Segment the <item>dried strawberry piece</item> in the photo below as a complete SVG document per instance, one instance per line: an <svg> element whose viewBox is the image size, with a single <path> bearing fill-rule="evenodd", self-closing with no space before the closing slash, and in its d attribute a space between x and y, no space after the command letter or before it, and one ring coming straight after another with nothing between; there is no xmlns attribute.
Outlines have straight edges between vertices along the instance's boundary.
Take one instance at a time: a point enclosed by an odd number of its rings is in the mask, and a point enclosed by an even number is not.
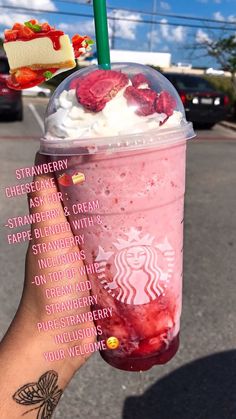
<svg viewBox="0 0 236 419"><path fill-rule="evenodd" d="M128 77L123 73L111 70L96 70L83 78L79 83L76 89L77 98L80 104L82 104L85 108L95 112L101 111L110 100L115 97L118 92L128 83Z"/></svg>
<svg viewBox="0 0 236 419"><path fill-rule="evenodd" d="M73 89L77 89L82 79L80 78L76 78L78 79L74 79L70 82L69 86L69 90Z"/></svg>
<svg viewBox="0 0 236 419"><path fill-rule="evenodd" d="M167 91L162 91L159 96L156 102L156 112L159 113L165 113L168 117L172 115L174 110L176 106L176 101L174 97Z"/></svg>
<svg viewBox="0 0 236 419"><path fill-rule="evenodd" d="M149 88L150 86L149 87L149 83L148 79L143 75L145 74L139 73L135 75L131 80L132 83L135 88L139 88L141 85L146 84L147 84Z"/></svg>
<svg viewBox="0 0 236 419"><path fill-rule="evenodd" d="M138 89L132 86L129 86L125 91L124 95L127 99L128 105L137 107L136 114L140 115L141 116L147 116L152 114L155 113L155 104L157 97L157 93L154 91L150 89Z"/></svg>

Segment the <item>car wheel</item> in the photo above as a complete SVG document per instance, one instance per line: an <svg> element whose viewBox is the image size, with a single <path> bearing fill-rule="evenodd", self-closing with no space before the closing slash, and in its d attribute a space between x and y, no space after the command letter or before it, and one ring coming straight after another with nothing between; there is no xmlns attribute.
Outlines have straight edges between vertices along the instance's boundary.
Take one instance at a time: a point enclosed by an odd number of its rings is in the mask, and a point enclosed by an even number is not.
<svg viewBox="0 0 236 419"><path fill-rule="evenodd" d="M38 95L38 97L46 97L45 93L43 92L39 92Z"/></svg>

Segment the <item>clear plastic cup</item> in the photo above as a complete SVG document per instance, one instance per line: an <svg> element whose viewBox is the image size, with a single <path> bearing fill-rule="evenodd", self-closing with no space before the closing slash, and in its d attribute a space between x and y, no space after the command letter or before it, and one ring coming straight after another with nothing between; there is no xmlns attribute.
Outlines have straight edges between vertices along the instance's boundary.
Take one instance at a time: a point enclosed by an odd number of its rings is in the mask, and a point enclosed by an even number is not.
<svg viewBox="0 0 236 419"><path fill-rule="evenodd" d="M45 137L41 140L41 152L50 155L53 160L68 159L68 169L63 172L57 172L58 184L70 213L69 220L74 235L83 234L85 239L82 247L86 255L87 274L92 286L92 294L97 296L97 304L90 309L102 314L94 323L103 330L98 339L107 341L107 348L100 353L110 365L123 370L136 371L146 370L157 364L163 364L170 360L178 349L182 299L183 259L183 235L186 140L194 136L192 125L186 121L182 103L175 89L163 75L148 67L130 64L115 64L111 70L126 75L128 83L106 103L102 110L92 110L88 107L102 107L98 100L110 86L105 74L101 92L99 84L94 87L93 76L87 76L97 71L97 66L73 74L58 87L48 106ZM80 83L86 83L87 77L92 86L88 93L88 104L77 104L84 93ZM96 93L96 103L90 103L91 91ZM126 125L122 118L129 120Z"/></svg>

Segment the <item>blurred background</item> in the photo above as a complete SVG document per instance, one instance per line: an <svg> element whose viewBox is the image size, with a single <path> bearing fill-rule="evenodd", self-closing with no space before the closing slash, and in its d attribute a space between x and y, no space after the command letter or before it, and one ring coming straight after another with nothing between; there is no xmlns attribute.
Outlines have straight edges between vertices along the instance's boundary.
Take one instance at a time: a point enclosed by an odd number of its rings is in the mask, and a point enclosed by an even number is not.
<svg viewBox="0 0 236 419"><path fill-rule="evenodd" d="M188 119L194 123L197 139L189 142L187 156L187 179L185 216L184 301L182 320L181 347L177 355L168 365L155 367L145 373L126 373L111 368L96 354L75 377L66 391L55 414L57 419L98 419L236 419L235 377L236 345L235 323L236 313L235 279L236 275L235 253L236 219L235 215L236 201L236 116L235 112L236 92L236 0L194 0L190 2L150 0L143 2L136 0L108 0L109 28L112 61L132 61L150 65L165 74L175 86L181 96ZM16 168L32 166L38 146L38 141L44 130L44 117L48 101L54 89L68 73L55 77L47 84L19 93L6 88L6 79L9 69L2 47L0 53L0 160L2 193L0 203L2 226L0 253L2 278L0 285L0 337L4 334L15 313L21 293L24 274L24 259L26 248L24 244L9 246L6 239L8 231L4 226L8 217L27 214L26 197L6 199L4 187L16 184L15 173ZM75 33L86 34L94 38L94 27L91 2L72 0L1 0L0 5L0 36L3 40L3 31L15 22L24 22L34 17L41 21L47 21L71 35ZM78 62L78 68L96 63L96 44L90 53Z"/></svg>

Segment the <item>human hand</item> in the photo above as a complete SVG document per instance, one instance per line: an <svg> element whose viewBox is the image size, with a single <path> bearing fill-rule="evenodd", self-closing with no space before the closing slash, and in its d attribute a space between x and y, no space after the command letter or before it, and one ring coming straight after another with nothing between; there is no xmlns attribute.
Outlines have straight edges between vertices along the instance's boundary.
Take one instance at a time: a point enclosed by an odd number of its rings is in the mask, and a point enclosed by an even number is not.
<svg viewBox="0 0 236 419"><path fill-rule="evenodd" d="M21 300L15 317L9 329L0 346L0 367L5 380L0 385L2 389L2 400L9 396L11 400L10 408L3 402L4 411L1 415L1 419L7 417L10 410L12 419L18 416L22 410L21 404L29 404L33 394L29 394L29 403L21 403L21 392L17 397L15 391L28 383L37 382L45 374L54 374L51 380L56 382L57 376L60 389L64 388L76 372L90 356L91 352L85 351L80 352L79 348L86 348L96 340L96 330L92 321L82 322L78 320L84 313L90 311L89 300L89 289L82 290L88 282L86 275L81 274L80 269L83 265L83 253L74 242L74 237L69 227L63 208L63 204L60 198L53 175L41 175L35 177L34 181L50 181L50 188L30 194L28 198L29 206L29 211L32 216L37 213L46 214L55 214L56 218L51 218L32 224L32 240L30 241L26 257L24 286ZM50 244L61 241L69 246L63 249L52 250ZM57 224L66 227L66 231L55 234L49 229ZM47 157L37 154L35 164L47 163ZM69 254L77 254L81 259L74 262L69 261ZM64 311L65 304L69 301L78 301L68 310ZM65 337L65 342L58 344L57 335ZM42 267L42 259L50 261L46 267ZM52 261L59 261L57 266L50 267ZM33 409L28 418L36 418ZM69 352L74 346L78 348L76 352ZM41 233L41 237L35 235L35 229ZM66 263L61 263L62 255L66 259ZM92 336L85 334L88 330L92 331ZM15 392L14 405L12 399L13 393ZM59 273L57 272L67 272L67 276ZM51 200L52 197L58 197L58 200ZM36 206L36 202L40 202L40 206ZM57 393L58 401L61 393ZM5 384L10 382L10 388ZM45 417L40 413L39 418ZM78 341L75 336L79 336ZM45 378L40 381L45 382ZM16 411L16 416L12 413Z"/></svg>

